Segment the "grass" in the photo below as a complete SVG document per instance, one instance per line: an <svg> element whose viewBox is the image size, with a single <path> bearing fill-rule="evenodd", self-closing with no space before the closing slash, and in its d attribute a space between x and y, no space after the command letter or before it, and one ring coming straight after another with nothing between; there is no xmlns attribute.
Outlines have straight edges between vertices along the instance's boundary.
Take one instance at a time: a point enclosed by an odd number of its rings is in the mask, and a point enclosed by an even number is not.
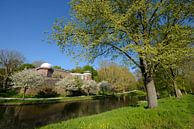
<svg viewBox="0 0 194 129"><path fill-rule="evenodd" d="M180 99L174 98L167 98L159 100L159 105L157 108L153 109L144 109L145 103L142 104L138 107L127 107L114 110L103 113L96 115L88 116L61 122L60 123L52 124L42 127L40 128L43 129L193 129L194 127L191 123L194 123L194 95L187 95Z"/></svg>

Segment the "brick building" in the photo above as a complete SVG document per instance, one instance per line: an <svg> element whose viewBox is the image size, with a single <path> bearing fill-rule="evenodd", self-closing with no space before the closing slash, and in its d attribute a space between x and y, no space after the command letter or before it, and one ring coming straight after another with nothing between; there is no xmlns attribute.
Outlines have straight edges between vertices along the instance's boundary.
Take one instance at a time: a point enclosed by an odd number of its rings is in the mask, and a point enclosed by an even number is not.
<svg viewBox="0 0 194 129"><path fill-rule="evenodd" d="M53 69L51 64L47 63L43 63L40 67L36 69L39 73L40 73L45 77L60 78L64 78L68 76L78 77L79 78L83 80L89 80L93 79L91 77L91 75L90 71L87 71L83 73L71 73L71 72L67 70L57 69Z"/></svg>

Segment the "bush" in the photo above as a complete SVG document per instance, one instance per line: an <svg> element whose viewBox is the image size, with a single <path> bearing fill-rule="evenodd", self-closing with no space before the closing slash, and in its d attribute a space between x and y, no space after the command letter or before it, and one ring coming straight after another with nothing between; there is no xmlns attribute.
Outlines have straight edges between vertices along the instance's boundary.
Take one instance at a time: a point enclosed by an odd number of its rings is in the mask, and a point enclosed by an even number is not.
<svg viewBox="0 0 194 129"><path fill-rule="evenodd" d="M55 92L52 88L46 87L44 88L38 92L38 93L37 97L44 98L55 97L59 96L56 91Z"/></svg>
<svg viewBox="0 0 194 129"><path fill-rule="evenodd" d="M109 94L113 92L113 88L112 88L111 84L106 81L101 81L103 82L98 83L99 91L100 89L100 94Z"/></svg>
<svg viewBox="0 0 194 129"><path fill-rule="evenodd" d="M5 90L3 91L4 90L0 91L0 97L9 97L16 96L18 93L14 90Z"/></svg>

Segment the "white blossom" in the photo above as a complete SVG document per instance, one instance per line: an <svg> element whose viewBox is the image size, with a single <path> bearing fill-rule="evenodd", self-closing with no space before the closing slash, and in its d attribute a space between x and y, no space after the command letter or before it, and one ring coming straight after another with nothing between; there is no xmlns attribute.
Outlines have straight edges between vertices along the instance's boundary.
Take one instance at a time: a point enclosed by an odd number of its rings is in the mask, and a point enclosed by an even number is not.
<svg viewBox="0 0 194 129"><path fill-rule="evenodd" d="M81 79L77 78L69 77L65 77L65 78L61 80L56 83L56 86L58 86L62 87L68 91L76 91L80 90L82 83L83 83Z"/></svg>
<svg viewBox="0 0 194 129"><path fill-rule="evenodd" d="M24 70L16 73L12 75L11 79L13 80L14 86L15 87L34 87L42 85L44 81L44 77L39 73L35 70L31 69L26 69L28 70Z"/></svg>
<svg viewBox="0 0 194 129"><path fill-rule="evenodd" d="M97 84L94 80L88 80L84 81L84 82L81 88L83 92L85 92L87 95L92 94L97 94L99 90L99 88Z"/></svg>

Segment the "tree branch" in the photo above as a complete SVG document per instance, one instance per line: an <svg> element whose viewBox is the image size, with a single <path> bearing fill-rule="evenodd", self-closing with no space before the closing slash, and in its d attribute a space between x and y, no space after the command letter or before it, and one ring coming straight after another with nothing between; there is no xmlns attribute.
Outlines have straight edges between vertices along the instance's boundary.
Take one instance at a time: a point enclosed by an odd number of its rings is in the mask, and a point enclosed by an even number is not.
<svg viewBox="0 0 194 129"><path fill-rule="evenodd" d="M140 66L129 54L120 48L110 43L106 44L109 45L116 49L117 50L121 52L126 56L127 56L127 58L131 60L136 66L140 68Z"/></svg>

